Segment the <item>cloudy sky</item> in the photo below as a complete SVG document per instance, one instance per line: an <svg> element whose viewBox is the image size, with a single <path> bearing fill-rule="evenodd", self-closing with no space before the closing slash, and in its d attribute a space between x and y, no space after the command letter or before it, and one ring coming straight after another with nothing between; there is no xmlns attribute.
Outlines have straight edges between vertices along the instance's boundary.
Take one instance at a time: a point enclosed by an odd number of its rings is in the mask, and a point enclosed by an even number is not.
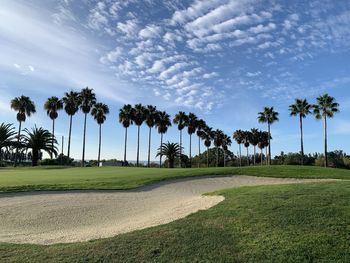
<svg viewBox="0 0 350 263"><path fill-rule="evenodd" d="M106 0L102 1L88 0L2 0L0 11L0 122L15 122L15 113L9 109L9 102L12 98L23 94L31 97L36 103L38 112L26 122L26 127L31 127L35 124L49 128L52 124L42 109L46 98L53 95L62 96L65 91L78 90L87 86L94 89L100 101L107 103L112 108L103 132L103 158L122 158L123 140L123 130L117 121L118 109L125 103L153 104L173 115L179 110L190 111L205 119L210 126L221 129L230 135L236 129L267 128L256 121L257 113L264 106L274 106L280 113L280 121L273 126L273 153L299 151L298 119L288 116L288 106L298 97L314 102L315 97L324 93L334 96L341 105L341 112L330 123L330 148L349 150L350 143L350 2L346 0L285 1L263 0ZM322 151L322 123L309 116L305 121L305 152ZM73 130L73 154L76 159L81 158L82 113L75 116ZM97 158L97 126L91 117L88 124L87 158ZM56 131L59 136L68 136L68 118L64 112L60 112ZM136 127L131 127L128 155L131 160L136 158ZM143 127L141 142L141 159L147 159L147 129ZM178 141L177 129L173 127L166 136L165 140ZM159 137L154 131L153 142L158 143ZM237 153L237 147L234 143L230 149Z"/></svg>

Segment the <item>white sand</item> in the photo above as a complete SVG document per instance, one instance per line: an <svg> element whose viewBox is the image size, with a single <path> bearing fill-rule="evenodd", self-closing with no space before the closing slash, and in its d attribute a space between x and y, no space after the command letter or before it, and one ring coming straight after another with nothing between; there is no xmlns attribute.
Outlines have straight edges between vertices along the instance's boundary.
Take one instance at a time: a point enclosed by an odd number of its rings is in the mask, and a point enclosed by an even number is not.
<svg viewBox="0 0 350 263"><path fill-rule="evenodd" d="M207 209L224 200L223 196L201 196L205 193L227 188L256 185L300 183L321 180L306 180L271 178L244 176L228 176L226 177L205 177L174 180L140 188L135 190L123 191L77 191L0 194L0 242L46 244L65 243L110 237L122 233L168 223L203 209Z"/></svg>

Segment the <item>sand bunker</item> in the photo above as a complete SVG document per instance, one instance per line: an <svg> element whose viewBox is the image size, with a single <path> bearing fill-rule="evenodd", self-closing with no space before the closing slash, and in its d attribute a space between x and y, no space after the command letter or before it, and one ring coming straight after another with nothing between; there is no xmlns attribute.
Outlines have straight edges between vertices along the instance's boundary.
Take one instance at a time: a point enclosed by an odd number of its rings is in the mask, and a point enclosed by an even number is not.
<svg viewBox="0 0 350 263"><path fill-rule="evenodd" d="M228 176L224 177L212 177L190 178L159 183L134 190L124 191L76 191L0 194L0 242L46 244L75 242L110 237L115 235L162 224L165 224L203 209L207 209L224 200L223 196L201 196L205 193L227 188L256 185L301 183L321 180L307 180L272 178L245 176Z"/></svg>

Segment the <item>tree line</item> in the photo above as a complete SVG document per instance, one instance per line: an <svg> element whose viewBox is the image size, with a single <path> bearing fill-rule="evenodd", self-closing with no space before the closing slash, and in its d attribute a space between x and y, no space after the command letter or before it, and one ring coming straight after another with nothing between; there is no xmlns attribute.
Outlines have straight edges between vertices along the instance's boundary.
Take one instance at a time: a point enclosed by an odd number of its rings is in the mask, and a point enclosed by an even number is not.
<svg viewBox="0 0 350 263"><path fill-rule="evenodd" d="M57 141L55 137L55 124L59 111L64 109L69 118L67 158L70 159L71 137L73 126L73 118L80 109L84 116L82 142L82 157L81 166L85 165L86 124L89 113L99 126L99 141L97 159L99 164L101 160L102 127L109 113L109 106L97 101L93 90L87 87L78 92L74 91L66 92L62 98L52 96L45 101L44 106L48 116L52 121L52 132L35 126L32 130L25 129L22 136L22 125L25 120L37 111L35 104L28 96L15 97L11 102L11 108L17 112L18 130L17 134L11 124L0 124L0 151L4 148L12 147L15 151L14 158L14 167L17 163L20 149L32 149L33 165L37 165L41 151L46 151L52 158L57 155ZM219 149L223 150L223 165L226 166L226 154L232 143L231 138L221 130L210 127L204 120L199 118L193 113L186 113L180 110L172 119L167 112L158 110L156 106L138 104L134 105L126 104L119 111L119 121L125 130L124 141L124 153L123 164L127 165L128 128L132 125L137 125L137 142L136 165L140 165L140 127L145 123L149 129L148 134L148 147L147 166L151 167L151 147L152 129L156 129L160 135L160 145L158 149L159 164L162 168L162 157L166 155L169 167L174 165L174 158L178 158L180 167L182 167L183 145L183 129L187 130L189 138L189 166L192 167L192 143L193 135L197 135L198 143L198 155L201 155L201 144L205 144L207 156L207 166L209 166L209 149L213 144L216 149L216 167L219 162ZM279 119L279 113L272 107L266 107L257 115L258 122L267 124L267 131L262 131L254 128L249 131L236 130L232 136L239 146L239 162L242 166L242 159L241 144L247 149L247 163L249 166L249 146L252 145L254 149L252 164L256 166L256 147L260 148L261 165L263 161L263 149L266 149L266 164L271 165L271 125ZM312 114L318 119L324 119L324 142L325 166L328 167L327 148L327 119L333 117L339 110L339 105L332 96L325 94L317 98L315 104L309 104L306 99L296 99L294 103L289 106L290 115L299 117L300 128L301 164L303 164L304 155L303 136L303 120L307 115ZM179 144L163 143L163 136L174 123L179 132Z"/></svg>

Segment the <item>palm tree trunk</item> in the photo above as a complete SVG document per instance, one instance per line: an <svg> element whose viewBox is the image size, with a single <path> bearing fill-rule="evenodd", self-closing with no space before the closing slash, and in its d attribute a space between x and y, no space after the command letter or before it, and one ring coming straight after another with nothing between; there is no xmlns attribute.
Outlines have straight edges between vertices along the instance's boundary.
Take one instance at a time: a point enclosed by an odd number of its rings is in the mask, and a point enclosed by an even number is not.
<svg viewBox="0 0 350 263"><path fill-rule="evenodd" d="M52 130L52 139L56 138L55 137L55 119L51 120L53 121ZM54 154L50 153L50 158L53 159L53 155ZM52 140L52 148L54 148L54 143Z"/></svg>
<svg viewBox="0 0 350 263"><path fill-rule="evenodd" d="M249 166L250 165L249 158L249 147L245 147L247 148L247 165Z"/></svg>
<svg viewBox="0 0 350 263"><path fill-rule="evenodd" d="M127 143L127 128L125 128L125 138L124 153L124 167L126 164L126 157Z"/></svg>
<svg viewBox="0 0 350 263"><path fill-rule="evenodd" d="M163 137L163 133L161 133L161 137L160 152L160 169L162 166L162 151Z"/></svg>
<svg viewBox="0 0 350 263"><path fill-rule="evenodd" d="M261 167L263 164L263 148L260 148L261 152L261 157L260 155L261 161Z"/></svg>
<svg viewBox="0 0 350 263"><path fill-rule="evenodd" d="M301 165L305 164L304 163L304 153L303 138L303 130L302 115L300 115L300 132L301 148Z"/></svg>
<svg viewBox="0 0 350 263"><path fill-rule="evenodd" d="M254 145L254 167L256 164L256 145Z"/></svg>
<svg viewBox="0 0 350 263"><path fill-rule="evenodd" d="M207 147L207 167L209 167L209 147Z"/></svg>
<svg viewBox="0 0 350 263"><path fill-rule="evenodd" d="M216 150L216 167L218 167L219 155L219 149L217 145Z"/></svg>
<svg viewBox="0 0 350 263"><path fill-rule="evenodd" d="M19 121L19 127L17 140L17 144L15 157L14 166L15 167L17 166L18 152L19 148L18 150L19 147L20 137L22 122L23 121Z"/></svg>
<svg viewBox="0 0 350 263"><path fill-rule="evenodd" d="M68 154L67 152L68 159L70 157L70 153L71 139L72 123L72 121L73 115L70 115L70 120L69 131L68 146Z"/></svg>
<svg viewBox="0 0 350 263"><path fill-rule="evenodd" d="M198 169L200 166L200 157L201 151L200 142L200 138L198 135L198 148L199 152L198 165Z"/></svg>
<svg viewBox="0 0 350 263"><path fill-rule="evenodd" d="M182 150L182 130L180 130L180 149L179 164L180 169L182 166L181 160Z"/></svg>
<svg viewBox="0 0 350 263"><path fill-rule="evenodd" d="M139 166L139 149L140 135L140 127L138 124L138 132L137 147L137 159L136 166Z"/></svg>
<svg viewBox="0 0 350 263"><path fill-rule="evenodd" d="M191 169L192 167L192 161L191 150L192 138L192 134L190 134L190 140L189 153L190 167Z"/></svg>
<svg viewBox="0 0 350 263"><path fill-rule="evenodd" d="M33 167L38 165L39 155L39 151L37 149L33 148L32 151L32 165Z"/></svg>
<svg viewBox="0 0 350 263"><path fill-rule="evenodd" d="M266 156L265 157L266 161L266 165L268 165L268 149L266 146L265 150L265 154Z"/></svg>
<svg viewBox="0 0 350 263"><path fill-rule="evenodd" d="M223 150L224 163L224 167L226 167L226 152L224 148Z"/></svg>
<svg viewBox="0 0 350 263"><path fill-rule="evenodd" d="M100 161L101 147L101 124L99 124L99 143L98 158L98 166L100 166Z"/></svg>
<svg viewBox="0 0 350 263"><path fill-rule="evenodd" d="M270 139L271 137L270 124L268 124L268 145L269 143L268 148L268 165L271 165L271 144Z"/></svg>
<svg viewBox="0 0 350 263"><path fill-rule="evenodd" d="M149 128L149 138L148 153L148 167L150 167L150 158L151 144L151 132L152 128L150 126Z"/></svg>
<svg viewBox="0 0 350 263"><path fill-rule="evenodd" d="M240 167L242 167L242 162L241 149L241 144L239 144L239 159Z"/></svg>
<svg viewBox="0 0 350 263"><path fill-rule="evenodd" d="M328 167L328 163L327 148L328 148L327 145L327 118L328 117L324 116L324 146L325 162L325 167Z"/></svg>
<svg viewBox="0 0 350 263"><path fill-rule="evenodd" d="M87 115L85 112L84 122L84 126L83 141L83 145L82 160L81 167L84 167L85 161L85 148L86 132L86 125Z"/></svg>

